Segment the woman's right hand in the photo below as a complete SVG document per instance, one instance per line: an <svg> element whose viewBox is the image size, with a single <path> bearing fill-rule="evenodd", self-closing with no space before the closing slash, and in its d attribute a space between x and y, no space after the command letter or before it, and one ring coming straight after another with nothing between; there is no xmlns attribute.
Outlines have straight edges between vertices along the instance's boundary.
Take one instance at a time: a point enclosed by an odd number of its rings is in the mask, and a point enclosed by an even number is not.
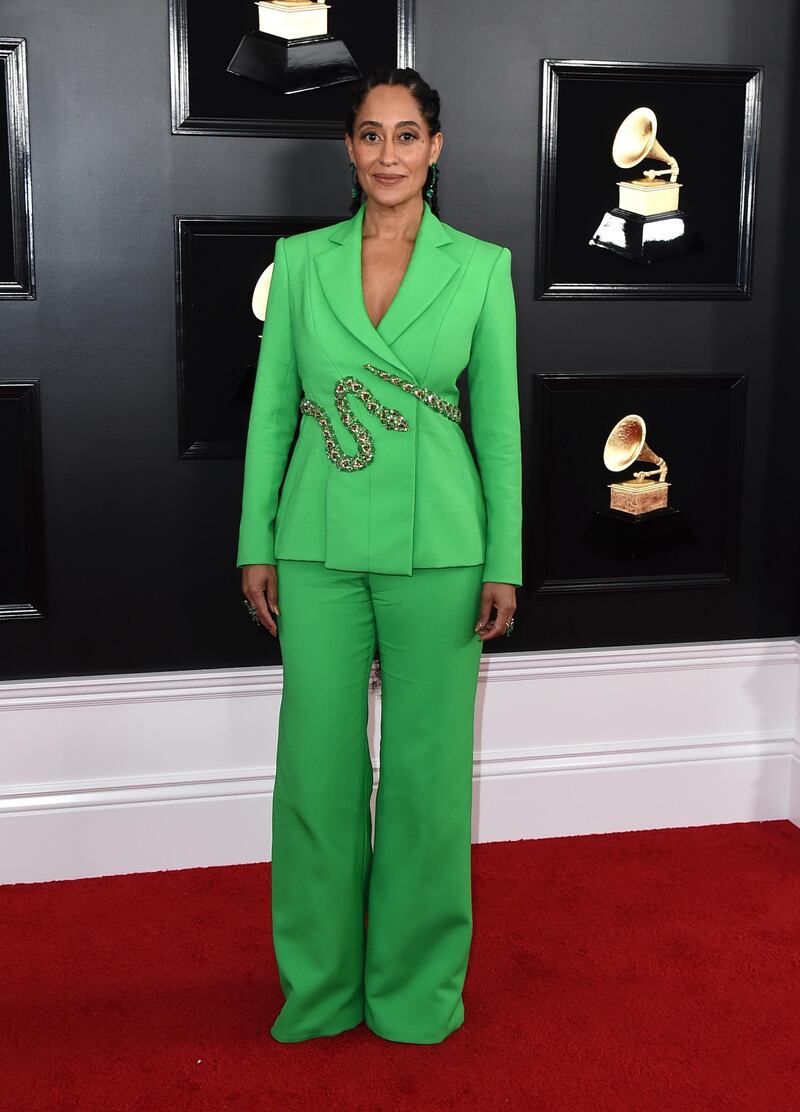
<svg viewBox="0 0 800 1112"><path fill-rule="evenodd" d="M273 636L277 636L277 626L271 612L279 615L277 581L277 568L275 564L247 564L242 566L242 591L245 597L257 611L259 621Z"/></svg>

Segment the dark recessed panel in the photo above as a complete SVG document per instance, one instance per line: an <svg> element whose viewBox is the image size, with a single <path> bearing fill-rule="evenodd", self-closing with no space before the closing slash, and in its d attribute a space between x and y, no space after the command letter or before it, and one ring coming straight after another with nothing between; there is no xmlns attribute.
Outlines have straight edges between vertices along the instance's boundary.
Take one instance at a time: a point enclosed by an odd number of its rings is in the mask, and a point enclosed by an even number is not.
<svg viewBox="0 0 800 1112"><path fill-rule="evenodd" d="M755 66L700 66L544 60L543 65L537 272L535 291L538 298L743 298L751 296L753 220L763 68ZM663 152L677 161L675 175Z"/></svg>
<svg viewBox="0 0 800 1112"><path fill-rule="evenodd" d="M0 517L0 619L42 618L44 609L44 543L38 382L9 382L0 384Z"/></svg>
<svg viewBox="0 0 800 1112"><path fill-rule="evenodd" d="M660 374L536 375L535 527L532 537L534 590L547 593L722 586L734 582L738 559L744 424L745 377L741 374L679 373ZM666 504L642 513L612 507L610 483L631 482L638 471L657 471L657 465L642 458L615 472L603 462L607 439L620 421L630 415L644 419L645 446L668 466L663 483L659 474L647 479L652 494L662 496ZM645 496L645 490L627 487L622 497Z"/></svg>
<svg viewBox="0 0 800 1112"><path fill-rule="evenodd" d="M258 7L250 0L228 0L223 4L213 4L203 0L170 0L173 133L320 136L341 136L350 87L349 83L285 94L272 91L260 81L230 73L227 69L245 35L258 29ZM362 73L374 65L414 66L413 0L364 4L356 0L333 0L328 12L328 33L342 41Z"/></svg>
<svg viewBox="0 0 800 1112"><path fill-rule="evenodd" d="M252 308L253 292L260 275L272 263L278 238L335 223L337 219L175 216L177 272L177 348L179 395L179 453L182 458L243 458L262 327Z"/></svg>

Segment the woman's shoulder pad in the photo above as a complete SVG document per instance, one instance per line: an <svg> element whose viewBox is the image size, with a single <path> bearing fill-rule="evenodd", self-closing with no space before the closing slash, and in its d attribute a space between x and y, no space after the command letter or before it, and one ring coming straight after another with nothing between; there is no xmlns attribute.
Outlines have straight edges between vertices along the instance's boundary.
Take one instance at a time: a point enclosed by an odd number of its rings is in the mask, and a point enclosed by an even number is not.
<svg viewBox="0 0 800 1112"><path fill-rule="evenodd" d="M493 265L501 253L509 249L502 245L478 237L463 231L441 221L446 230L459 245L474 253L474 257Z"/></svg>

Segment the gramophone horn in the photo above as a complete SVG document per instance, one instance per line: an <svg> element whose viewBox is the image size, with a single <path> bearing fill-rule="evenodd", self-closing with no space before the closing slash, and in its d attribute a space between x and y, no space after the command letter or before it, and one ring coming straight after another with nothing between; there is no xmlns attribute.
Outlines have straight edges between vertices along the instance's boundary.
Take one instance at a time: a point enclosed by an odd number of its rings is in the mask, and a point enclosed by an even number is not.
<svg viewBox="0 0 800 1112"><path fill-rule="evenodd" d="M254 315L262 322L265 320L269 291L272 278L274 263L270 263L260 276L253 291L251 304Z"/></svg>
<svg viewBox="0 0 800 1112"><path fill-rule="evenodd" d="M636 165L644 159L649 158L667 163L670 170L661 171L647 170L643 174L651 179L658 175L669 173L671 182L676 180L679 168L677 160L667 152L656 138L657 128L657 119L652 109L643 106L634 110L626 116L617 130L612 147L612 157L615 163L622 168L629 169Z"/></svg>
<svg viewBox="0 0 800 1112"><path fill-rule="evenodd" d="M667 469L665 461L651 450L645 441L646 427L644 419L635 413L622 418L613 428L607 439L602 458L607 469L617 472L623 470L639 459L656 465L661 481L665 480ZM655 473L637 473L636 479Z"/></svg>

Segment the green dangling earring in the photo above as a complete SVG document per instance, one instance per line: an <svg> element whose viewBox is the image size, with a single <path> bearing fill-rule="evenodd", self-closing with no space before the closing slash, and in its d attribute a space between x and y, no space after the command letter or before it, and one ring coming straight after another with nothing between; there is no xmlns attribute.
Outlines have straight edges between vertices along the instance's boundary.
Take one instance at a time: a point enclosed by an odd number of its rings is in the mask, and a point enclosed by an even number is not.
<svg viewBox="0 0 800 1112"><path fill-rule="evenodd" d="M351 160L350 165L352 183L351 192L353 200L357 199L360 195L361 191L360 185L358 181L356 166L355 162Z"/></svg>
<svg viewBox="0 0 800 1112"><path fill-rule="evenodd" d="M425 197L428 202L432 201L436 192L439 173L437 161L430 164L431 174L431 182L425 190Z"/></svg>

